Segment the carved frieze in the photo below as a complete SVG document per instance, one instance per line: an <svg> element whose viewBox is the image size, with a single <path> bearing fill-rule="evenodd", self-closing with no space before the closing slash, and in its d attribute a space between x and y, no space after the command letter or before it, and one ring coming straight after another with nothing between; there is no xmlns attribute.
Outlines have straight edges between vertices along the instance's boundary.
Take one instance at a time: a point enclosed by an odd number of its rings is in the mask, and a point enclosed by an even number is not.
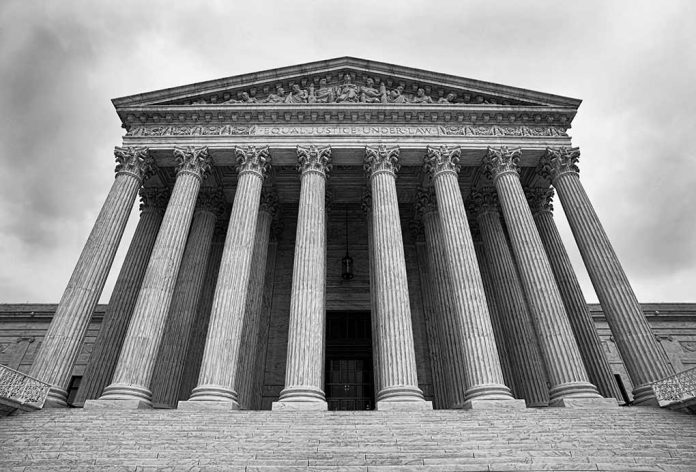
<svg viewBox="0 0 696 472"><path fill-rule="evenodd" d="M567 133L563 127L548 126L501 126L497 125L463 126L354 126L346 125L310 126L233 126L229 125L209 126L134 126L127 132L127 136L140 137L201 136L301 136L343 136L347 135L362 136L487 136L514 137L566 137Z"/></svg>

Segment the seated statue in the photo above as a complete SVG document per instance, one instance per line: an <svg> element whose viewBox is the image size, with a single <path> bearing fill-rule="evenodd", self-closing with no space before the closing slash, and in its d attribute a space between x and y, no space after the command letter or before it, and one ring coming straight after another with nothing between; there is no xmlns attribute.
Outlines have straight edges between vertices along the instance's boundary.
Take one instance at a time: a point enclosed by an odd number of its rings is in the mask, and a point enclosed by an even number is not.
<svg viewBox="0 0 696 472"><path fill-rule="evenodd" d="M449 93L446 97L442 97L438 100L437 104L454 104L456 99L456 95L453 93Z"/></svg>
<svg viewBox="0 0 696 472"><path fill-rule="evenodd" d="M247 92L242 92L241 95L241 100L237 100L233 98L222 103L226 104L245 103L256 103L256 99L252 97L251 98Z"/></svg>
<svg viewBox="0 0 696 472"><path fill-rule="evenodd" d="M347 102L357 102L359 98L358 92L359 94L358 86L352 83L352 80L350 74L345 74L343 84L338 87L338 91L336 99L336 103Z"/></svg>
<svg viewBox="0 0 696 472"><path fill-rule="evenodd" d="M382 92L374 87L374 80L371 78L366 78L366 85L360 87L360 102L367 103L378 103L382 101Z"/></svg>
<svg viewBox="0 0 696 472"><path fill-rule="evenodd" d="M301 89L298 84L294 84L290 93L285 97L285 103L308 103L308 94L306 90Z"/></svg>
<svg viewBox="0 0 696 472"><path fill-rule="evenodd" d="M309 92L308 101L310 103L331 103L335 101L335 96L333 88L328 86L326 79L320 79L319 84L319 89L315 91L313 84L310 84L310 88Z"/></svg>
<svg viewBox="0 0 696 472"><path fill-rule="evenodd" d="M418 88L416 94L411 101L413 103L433 103L432 97L425 95L425 92L423 88Z"/></svg>
<svg viewBox="0 0 696 472"><path fill-rule="evenodd" d="M278 86L275 94L269 94L269 96L262 102L266 103L282 103L285 99L285 92L283 88Z"/></svg>
<svg viewBox="0 0 696 472"><path fill-rule="evenodd" d="M406 103L407 101L403 95L404 85L400 85L395 89L390 92L387 100L389 104L390 103Z"/></svg>

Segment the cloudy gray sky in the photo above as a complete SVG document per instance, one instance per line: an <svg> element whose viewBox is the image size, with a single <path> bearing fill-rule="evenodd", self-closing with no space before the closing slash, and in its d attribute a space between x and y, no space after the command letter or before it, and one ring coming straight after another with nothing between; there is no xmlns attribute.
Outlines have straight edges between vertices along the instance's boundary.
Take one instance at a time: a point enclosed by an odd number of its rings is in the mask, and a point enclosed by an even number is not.
<svg viewBox="0 0 696 472"><path fill-rule="evenodd" d="M581 149L581 177L641 301L696 301L696 163L692 138L696 131L696 1L667 1L497 2L485 1L259 1L235 2L111 1L1 1L0 8L0 302L58 302L113 178L113 147L120 144L122 132L110 98L260 70L347 55L457 75L584 99L570 135ZM560 210L556 216L589 301L597 300ZM137 219L134 212L101 301L107 300Z"/></svg>

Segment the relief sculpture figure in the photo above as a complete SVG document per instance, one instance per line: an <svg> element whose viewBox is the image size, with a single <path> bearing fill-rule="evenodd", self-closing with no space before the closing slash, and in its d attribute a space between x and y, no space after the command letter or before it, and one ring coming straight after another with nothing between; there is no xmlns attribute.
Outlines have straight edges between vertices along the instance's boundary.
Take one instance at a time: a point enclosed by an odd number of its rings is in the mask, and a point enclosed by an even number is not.
<svg viewBox="0 0 696 472"><path fill-rule="evenodd" d="M271 94L263 101L266 103L281 103L285 101L285 92L283 88L279 86L276 90L276 94Z"/></svg>
<svg viewBox="0 0 696 472"><path fill-rule="evenodd" d="M359 94L358 86L352 83L352 80L350 74L345 74L344 79L344 83L338 87L338 93L336 99L336 103L347 102L358 102Z"/></svg>
<svg viewBox="0 0 696 472"><path fill-rule="evenodd" d="M250 96L247 92L242 92L241 95L241 99L237 100L233 98L223 102L224 104L245 103L255 103L257 102L255 98L251 97Z"/></svg>
<svg viewBox="0 0 696 472"><path fill-rule="evenodd" d="M285 97L285 103L308 103L308 94L306 90L301 89L298 84L294 84L290 93Z"/></svg>
<svg viewBox="0 0 696 472"><path fill-rule="evenodd" d="M382 101L382 92L374 87L374 80L370 78L366 78L366 85L360 87L360 102L367 103L378 103Z"/></svg>
<svg viewBox="0 0 696 472"><path fill-rule="evenodd" d="M438 100L437 104L451 104L455 103L456 97L457 96L453 93L449 93L446 97L442 97Z"/></svg>
<svg viewBox="0 0 696 472"><path fill-rule="evenodd" d="M425 92L423 88L418 88L416 94L411 101L413 103L433 103L432 97L425 95Z"/></svg>

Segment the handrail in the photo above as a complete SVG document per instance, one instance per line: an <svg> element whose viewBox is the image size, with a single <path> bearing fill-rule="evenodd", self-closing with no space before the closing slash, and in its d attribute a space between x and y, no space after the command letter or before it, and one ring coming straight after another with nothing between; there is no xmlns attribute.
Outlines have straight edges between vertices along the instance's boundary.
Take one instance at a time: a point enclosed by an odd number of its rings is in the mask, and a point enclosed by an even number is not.
<svg viewBox="0 0 696 472"><path fill-rule="evenodd" d="M696 367L692 368L664 378L651 384L658 402L661 407L686 400L696 398Z"/></svg>
<svg viewBox="0 0 696 472"><path fill-rule="evenodd" d="M40 380L1 364L0 365L0 400L4 400L22 406L29 406L38 409L42 408L50 389L50 385Z"/></svg>

